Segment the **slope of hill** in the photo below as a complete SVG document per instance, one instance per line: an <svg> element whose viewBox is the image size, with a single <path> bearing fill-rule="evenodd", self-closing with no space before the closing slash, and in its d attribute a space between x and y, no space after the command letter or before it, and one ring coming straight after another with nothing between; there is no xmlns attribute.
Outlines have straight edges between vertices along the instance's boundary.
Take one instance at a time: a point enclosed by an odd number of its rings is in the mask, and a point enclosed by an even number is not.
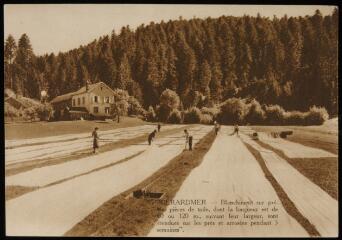
<svg viewBox="0 0 342 240"><path fill-rule="evenodd" d="M69 92L75 91L87 80L94 82L102 81L111 87L125 89L146 107L158 105L161 92L166 88L175 90L180 97L185 109L196 104L196 92L206 96L207 105L221 102L233 96L245 98L249 97L256 98L260 103L281 105L287 110L297 110L306 111L313 105L325 107L331 116L337 112L337 85L338 9L332 15L324 16L317 10L312 16L298 17L267 18L259 16L255 17L248 16L238 17L224 16L217 18L183 20L182 19L158 23L151 22L148 26L141 25L133 32L128 26L122 28L120 34L113 33L95 40L87 45L56 55L32 56L29 38L25 33L19 41L28 48L17 50L22 54L31 56L29 66L18 59L11 64L13 59L5 59L5 83L8 87L12 81L15 88L26 96L33 98L39 97L38 86L49 89L48 94L51 98ZM12 79L10 73L12 68L24 69L22 74Z"/></svg>
<svg viewBox="0 0 342 240"><path fill-rule="evenodd" d="M29 120L34 118L38 111L38 109L43 108L43 104L39 101L38 100L25 97L15 94L12 90L8 89L5 90L4 108L5 122L16 120Z"/></svg>

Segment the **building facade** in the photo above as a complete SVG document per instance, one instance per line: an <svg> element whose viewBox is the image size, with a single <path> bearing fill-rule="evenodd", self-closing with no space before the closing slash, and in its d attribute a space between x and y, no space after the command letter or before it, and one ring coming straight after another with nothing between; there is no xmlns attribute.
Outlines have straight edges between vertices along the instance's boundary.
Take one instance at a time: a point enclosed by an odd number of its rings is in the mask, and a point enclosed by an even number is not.
<svg viewBox="0 0 342 240"><path fill-rule="evenodd" d="M78 90L78 91L59 96L58 96L51 101L51 103L54 109L56 119L62 119L66 120L71 119L102 119L107 118L111 116L111 112L110 108L112 103L114 103L114 91L108 86L102 82L98 82L100 83L90 84L85 86Z"/></svg>

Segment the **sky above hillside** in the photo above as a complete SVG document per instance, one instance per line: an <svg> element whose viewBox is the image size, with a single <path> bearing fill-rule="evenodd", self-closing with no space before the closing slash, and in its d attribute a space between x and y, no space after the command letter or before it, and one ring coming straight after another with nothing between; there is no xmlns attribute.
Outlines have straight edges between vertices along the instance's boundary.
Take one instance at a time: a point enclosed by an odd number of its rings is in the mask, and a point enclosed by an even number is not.
<svg viewBox="0 0 342 240"><path fill-rule="evenodd" d="M16 41L24 32L29 36L35 54L39 55L52 52L58 54L59 51L64 52L88 43L101 36L109 34L114 30L117 34L123 26L129 25L132 30L142 24L146 25L153 21L157 23L163 20L165 21L178 19L180 15L185 19L210 17L215 18L223 15L230 16L241 16L245 15L256 16L258 12L263 16L273 18L274 15L281 17L286 14L289 16L302 16L314 14L315 10L319 9L324 16L332 13L334 6L303 5L190 5L172 5L168 4L158 5L153 4L148 5L110 4L45 4L8 4L4 6L4 37L7 38L8 34L12 34Z"/></svg>

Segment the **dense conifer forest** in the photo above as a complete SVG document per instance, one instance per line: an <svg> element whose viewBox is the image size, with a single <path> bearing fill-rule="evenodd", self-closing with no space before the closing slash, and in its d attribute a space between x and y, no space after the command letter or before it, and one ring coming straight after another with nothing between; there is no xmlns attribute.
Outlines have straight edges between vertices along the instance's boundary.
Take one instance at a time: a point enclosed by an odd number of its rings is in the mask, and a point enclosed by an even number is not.
<svg viewBox="0 0 342 240"><path fill-rule="evenodd" d="M179 20L142 25L133 31L129 26L123 27L119 33L112 32L111 35L103 36L84 46L57 55L48 53L40 56L35 55L28 35L23 34L17 42L10 34L5 41L5 86L26 97L40 99L40 90L47 89L50 100L56 96L77 90L87 81L94 82L103 81L111 87L126 90L133 96L147 109L159 105L161 93L167 88L179 94L181 110L196 106L199 98L205 101L203 106L209 107L233 97L248 99L254 99L263 104L278 104L286 110L295 110L306 111L313 105L325 107L331 115L337 114L338 74L338 12L336 8L332 15L324 16L317 10L312 16L272 18L244 16L240 17L223 16L215 18L183 20L180 16Z"/></svg>

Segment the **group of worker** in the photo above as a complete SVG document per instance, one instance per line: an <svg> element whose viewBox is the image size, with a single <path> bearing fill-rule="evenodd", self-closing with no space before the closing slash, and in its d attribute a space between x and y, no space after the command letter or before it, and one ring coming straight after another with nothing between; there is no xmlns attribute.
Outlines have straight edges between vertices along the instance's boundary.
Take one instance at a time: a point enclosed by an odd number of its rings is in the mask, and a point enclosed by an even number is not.
<svg viewBox="0 0 342 240"><path fill-rule="evenodd" d="M184 130L185 142L185 149L187 149L187 145L190 151L192 151L192 144L193 138L189 133L187 129ZM157 130L154 130L153 132L149 134L148 139L148 143L150 146L152 142L156 135L157 131ZM160 132L161 126L159 123L157 127L158 130L158 132Z"/></svg>
<svg viewBox="0 0 342 240"><path fill-rule="evenodd" d="M230 134L231 136L237 134L235 135L239 136L239 128L237 124L234 125L234 129L233 133ZM220 129L220 125L215 121L214 120L214 124L215 134L217 135Z"/></svg>
<svg viewBox="0 0 342 240"><path fill-rule="evenodd" d="M185 144L185 148L186 150L188 146L188 150L192 151L193 137L194 136L190 135L187 129L184 130ZM99 147L99 142L98 144L99 139L97 131L99 127L95 127L94 131L92 132L93 142L93 153L97 153L96 152ZM148 135L148 145L152 145L151 144L153 140L156 136L156 133L161 131L161 125L160 122L157 126L157 129L156 129ZM214 124L214 128L216 136L217 135L220 129L220 125L215 121ZM239 136L239 130L238 125L235 125L234 127L234 131L231 135L237 134L235 135Z"/></svg>
<svg viewBox="0 0 342 240"><path fill-rule="evenodd" d="M155 137L157 132L157 130L154 130L153 132L148 135L148 144L151 145L152 141ZM158 131L159 133L161 129L161 125L159 123L157 127Z"/></svg>

